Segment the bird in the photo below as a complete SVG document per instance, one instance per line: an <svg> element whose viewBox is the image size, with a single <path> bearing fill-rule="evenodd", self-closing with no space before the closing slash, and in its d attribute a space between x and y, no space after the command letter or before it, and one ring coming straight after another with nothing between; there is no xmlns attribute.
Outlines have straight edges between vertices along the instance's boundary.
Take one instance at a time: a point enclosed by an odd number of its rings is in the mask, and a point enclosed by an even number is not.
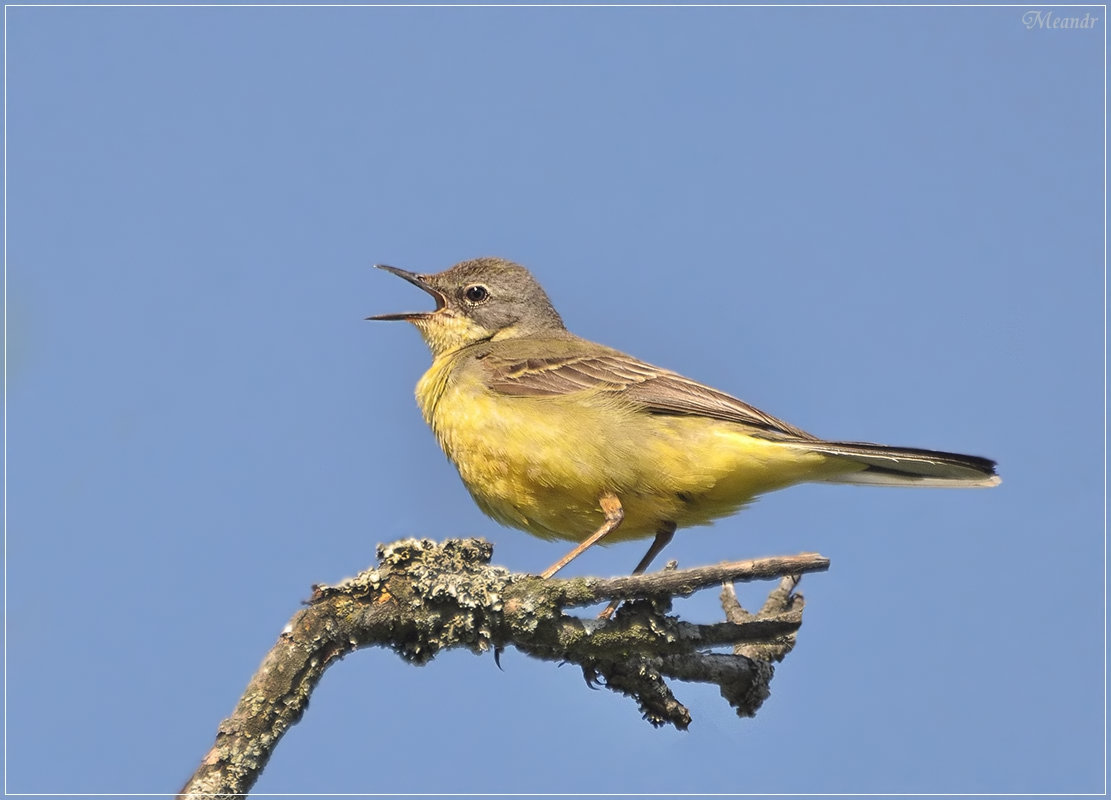
<svg viewBox="0 0 1111 800"><path fill-rule="evenodd" d="M374 265L422 289L434 299L434 310L373 315L366 320L406 320L416 327L431 351L433 363L415 387L421 413L479 508L496 521L542 538L577 542L575 547L541 573L547 579L595 544L653 537L650 546L632 572L642 574L681 528L705 524L734 513L762 494L804 482L925 487L991 487L1001 483L993 459L917 448L821 439L719 390L570 333L539 282L524 266L502 258L482 257L460 262L436 274L419 274L389 265Z"/></svg>

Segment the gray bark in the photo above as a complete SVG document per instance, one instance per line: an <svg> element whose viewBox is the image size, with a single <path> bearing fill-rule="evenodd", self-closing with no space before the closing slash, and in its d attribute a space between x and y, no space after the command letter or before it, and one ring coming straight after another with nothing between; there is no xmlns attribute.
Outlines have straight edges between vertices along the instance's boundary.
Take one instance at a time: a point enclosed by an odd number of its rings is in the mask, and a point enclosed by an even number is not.
<svg viewBox="0 0 1111 800"><path fill-rule="evenodd" d="M357 649L373 646L386 647L413 664L425 664L443 649L463 647L477 653L511 647L539 659L579 664L589 685L599 684L633 698L648 723L687 728L691 713L673 696L668 679L714 683L741 717L753 716L768 694L774 666L792 647L802 618L802 598L793 592L801 573L826 570L828 560L812 552L616 578L541 579L489 565L493 547L483 540L407 540L379 547L380 564L334 586L316 585L306 607L293 616L249 683L232 715L219 725L215 742L178 797L228 797L250 791L281 737L304 713L310 694L330 664ZM704 625L685 622L670 614L672 598L722 583L726 622ZM736 601L731 582L783 578L758 614L748 614ZM628 600L610 620L568 615L565 610L610 600ZM732 653L709 652L714 647L732 647Z"/></svg>

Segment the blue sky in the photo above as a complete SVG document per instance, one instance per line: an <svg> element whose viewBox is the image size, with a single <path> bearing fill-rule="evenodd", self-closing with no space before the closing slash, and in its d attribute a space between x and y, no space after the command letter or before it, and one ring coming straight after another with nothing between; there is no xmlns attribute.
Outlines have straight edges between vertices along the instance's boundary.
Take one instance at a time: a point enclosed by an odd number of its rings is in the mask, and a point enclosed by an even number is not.
<svg viewBox="0 0 1111 800"><path fill-rule="evenodd" d="M73 8L17 7L7 10L7 465L6 790L13 792L174 792L193 769L260 660L313 583L335 581L372 563L376 543L411 536L481 535L494 541L496 563L538 572L566 549L496 525L477 510L420 418L411 392L430 357L408 325L363 322L365 315L425 307L416 289L369 267L377 261L428 272L477 255L507 256L532 267L572 330L719 387L820 436L972 452L998 459L1004 485L988 492L802 486L766 497L736 517L678 534L667 555L685 565L814 549L833 559L831 570L802 581L808 605L798 647L780 668L759 717L739 721L712 688L676 686L695 718L689 733L651 729L625 698L586 688L577 669L451 652L418 669L381 650L358 652L332 668L255 788L259 792L1102 792L1104 784L1104 7L1054 12L1102 17L1092 30L1027 29L1021 8ZM570 571L620 575L642 555L635 543L590 551ZM720 620L715 591L680 604L689 619ZM756 604L766 587L744 587L742 597Z"/></svg>

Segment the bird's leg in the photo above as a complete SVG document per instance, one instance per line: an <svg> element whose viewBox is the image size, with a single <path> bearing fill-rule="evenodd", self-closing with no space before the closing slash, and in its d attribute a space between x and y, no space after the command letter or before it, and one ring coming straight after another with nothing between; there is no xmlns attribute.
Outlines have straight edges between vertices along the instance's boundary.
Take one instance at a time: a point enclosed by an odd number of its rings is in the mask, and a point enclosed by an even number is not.
<svg viewBox="0 0 1111 800"><path fill-rule="evenodd" d="M657 531L649 549L631 573L635 575L643 573L664 548L672 539L677 527L674 522L663 522ZM613 601L597 616L601 619L609 619L619 605L619 601Z"/></svg>
<svg viewBox="0 0 1111 800"><path fill-rule="evenodd" d="M613 493L606 493L600 499L600 506L605 516L605 520L598 530L562 558L541 573L540 577L545 579L549 578L585 551L619 526L624 517L624 512L619 499Z"/></svg>

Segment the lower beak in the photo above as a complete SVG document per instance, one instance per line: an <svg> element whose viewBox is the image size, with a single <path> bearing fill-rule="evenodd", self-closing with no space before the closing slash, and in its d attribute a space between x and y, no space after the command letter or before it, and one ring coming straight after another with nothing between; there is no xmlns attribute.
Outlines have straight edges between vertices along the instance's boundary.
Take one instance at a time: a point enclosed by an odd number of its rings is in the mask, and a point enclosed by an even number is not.
<svg viewBox="0 0 1111 800"><path fill-rule="evenodd" d="M367 320L403 320L410 321L428 318L445 306L446 299L442 293L428 284L423 276L396 267L378 264L374 266L392 273L404 279L431 295L436 303L436 307L433 311L419 312L409 312L375 315L366 317Z"/></svg>

